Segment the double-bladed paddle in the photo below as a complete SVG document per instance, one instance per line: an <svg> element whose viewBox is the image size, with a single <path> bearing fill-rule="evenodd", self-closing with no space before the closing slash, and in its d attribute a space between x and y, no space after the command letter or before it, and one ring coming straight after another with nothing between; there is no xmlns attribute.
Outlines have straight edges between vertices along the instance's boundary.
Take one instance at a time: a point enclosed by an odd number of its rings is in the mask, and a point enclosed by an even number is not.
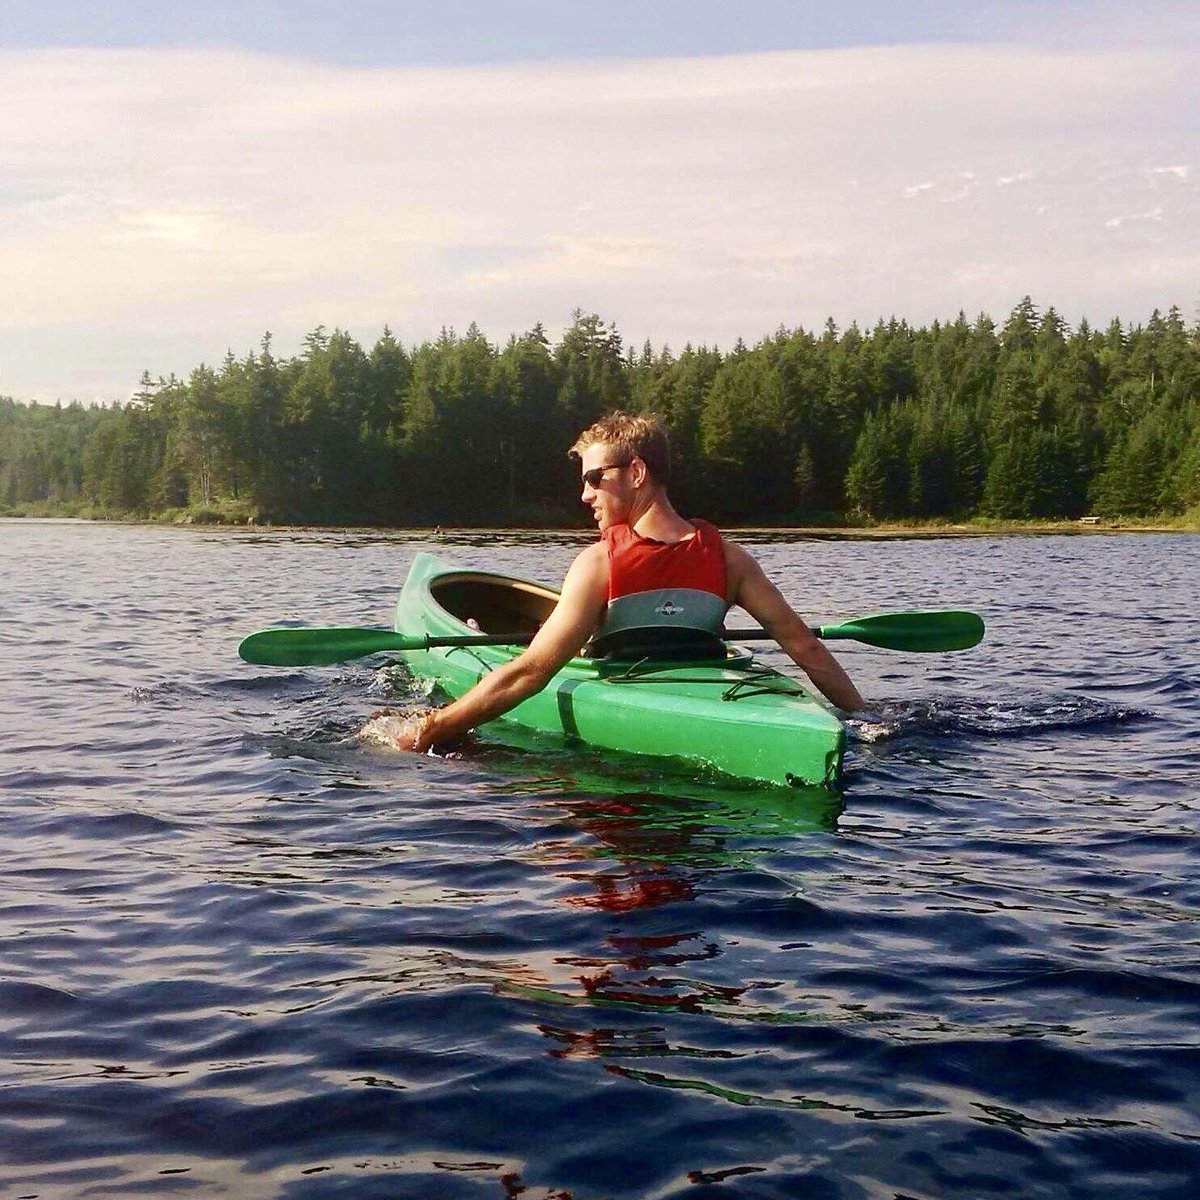
<svg viewBox="0 0 1200 1200"><path fill-rule="evenodd" d="M379 628L278 628L256 632L242 641L237 652L245 661L259 665L280 666L326 665L363 657L382 651L408 651L444 647L480 645L526 645L533 634L476 634L437 636L401 633ZM848 639L887 649L915 652L961 651L979 643L984 634L984 621L975 613L953 610L891 612L813 628L814 633L825 640ZM722 636L729 641L771 640L771 635L761 629L729 630Z"/></svg>

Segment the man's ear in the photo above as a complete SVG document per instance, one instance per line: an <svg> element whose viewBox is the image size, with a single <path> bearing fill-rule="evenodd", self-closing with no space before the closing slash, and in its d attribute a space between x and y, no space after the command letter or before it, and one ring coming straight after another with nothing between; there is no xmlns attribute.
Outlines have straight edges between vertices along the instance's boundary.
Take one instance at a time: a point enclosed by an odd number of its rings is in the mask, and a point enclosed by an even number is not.
<svg viewBox="0 0 1200 1200"><path fill-rule="evenodd" d="M639 456L634 456L630 461L630 467L633 472L633 480L634 486L640 487L646 483L648 479L648 469L644 461Z"/></svg>

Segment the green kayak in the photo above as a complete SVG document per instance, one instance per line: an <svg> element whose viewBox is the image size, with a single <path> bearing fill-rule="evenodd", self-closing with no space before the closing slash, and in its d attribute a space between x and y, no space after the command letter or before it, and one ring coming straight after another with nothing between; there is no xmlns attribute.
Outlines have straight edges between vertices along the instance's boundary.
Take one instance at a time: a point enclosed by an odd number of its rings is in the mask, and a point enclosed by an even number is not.
<svg viewBox="0 0 1200 1200"><path fill-rule="evenodd" d="M765 664L741 647L730 646L723 661L638 660L617 662L577 656L567 663L543 690L520 704L501 719L606 749L688 760L736 777L784 785L835 784L840 774L846 734L840 721L796 681ZM494 572L459 569L423 552L414 559L396 609L395 630L434 636L482 634L534 633L559 599L554 589ZM453 699L461 696L487 672L517 656L521 647L476 645L404 650L399 656L417 676L430 680Z"/></svg>

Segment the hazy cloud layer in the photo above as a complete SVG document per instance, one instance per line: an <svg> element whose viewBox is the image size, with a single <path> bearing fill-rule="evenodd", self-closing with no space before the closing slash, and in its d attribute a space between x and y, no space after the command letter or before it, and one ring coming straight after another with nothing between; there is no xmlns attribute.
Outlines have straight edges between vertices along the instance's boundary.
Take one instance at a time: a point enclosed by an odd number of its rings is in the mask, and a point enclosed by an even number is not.
<svg viewBox="0 0 1200 1200"><path fill-rule="evenodd" d="M0 392L35 399L127 395L143 368L166 374L251 348L268 328L285 354L316 324L342 325L369 343L387 322L407 342L474 320L496 340L541 320L555 328L578 306L601 313L632 342L752 341L780 326L904 315L917 322L986 310L999 318L1026 292L1073 318L1138 318L1176 302L1190 318L1200 297L1200 169L1191 53L1171 49L1077 52L1020 47L936 46L801 52L702 58L435 68L345 68L230 51L32 51L0 54Z"/></svg>

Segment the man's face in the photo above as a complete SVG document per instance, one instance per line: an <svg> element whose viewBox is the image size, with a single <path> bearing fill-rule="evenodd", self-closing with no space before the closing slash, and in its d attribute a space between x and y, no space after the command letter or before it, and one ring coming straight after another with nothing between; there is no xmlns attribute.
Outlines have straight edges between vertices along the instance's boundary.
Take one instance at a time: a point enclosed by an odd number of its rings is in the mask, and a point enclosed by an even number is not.
<svg viewBox="0 0 1200 1200"><path fill-rule="evenodd" d="M601 531L627 520L631 510L633 490L629 465L621 452L606 444L598 443L588 447L582 452L580 464L583 481L581 497L584 504L590 507Z"/></svg>

